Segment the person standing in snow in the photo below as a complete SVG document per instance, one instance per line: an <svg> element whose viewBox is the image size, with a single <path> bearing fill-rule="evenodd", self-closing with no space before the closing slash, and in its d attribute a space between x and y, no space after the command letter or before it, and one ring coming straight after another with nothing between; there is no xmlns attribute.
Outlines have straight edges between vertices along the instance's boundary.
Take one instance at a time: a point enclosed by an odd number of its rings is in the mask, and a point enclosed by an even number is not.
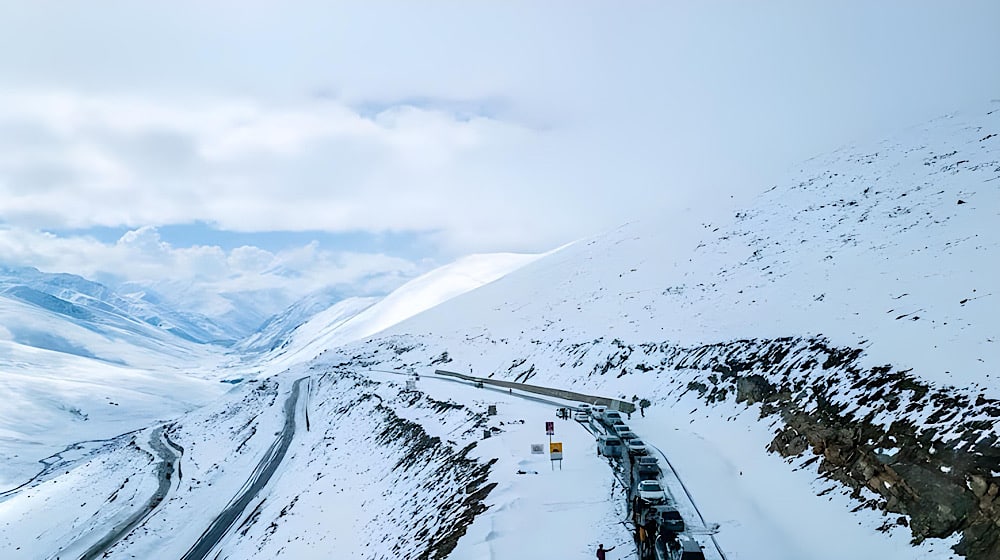
<svg viewBox="0 0 1000 560"><path fill-rule="evenodd" d="M645 408L650 406L651 402L644 398L639 401L639 404L640 412L643 417L645 416L644 412Z"/></svg>
<svg viewBox="0 0 1000 560"><path fill-rule="evenodd" d="M599 548L597 549L596 554L598 560L606 560L606 553L612 551L617 547L612 547L609 549L604 549L604 544L599 544Z"/></svg>

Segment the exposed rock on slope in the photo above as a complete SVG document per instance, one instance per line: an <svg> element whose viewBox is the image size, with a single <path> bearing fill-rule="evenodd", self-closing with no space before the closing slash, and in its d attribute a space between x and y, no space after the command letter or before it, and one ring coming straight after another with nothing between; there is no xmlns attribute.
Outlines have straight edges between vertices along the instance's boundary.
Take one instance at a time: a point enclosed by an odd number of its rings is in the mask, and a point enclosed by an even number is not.
<svg viewBox="0 0 1000 560"><path fill-rule="evenodd" d="M799 467L815 468L821 476L851 488L858 507L883 511L887 523L908 525L915 541L946 537L957 532L964 536L956 551L976 560L995 559L1000 552L998 495L1000 447L997 443L1000 402L975 391L927 383L908 370L899 370L890 365L867 367L859 364L863 349L833 346L824 338L788 338L772 340L742 340L690 347L661 343L628 344L620 340L606 341L536 343L509 367L492 376L557 384L571 381L574 387L644 386L667 405L686 393L695 391L707 406L728 400L756 407L762 421L777 422L778 428L768 451L800 459ZM354 355L359 362L399 368L432 368L442 342L420 336L372 342L367 352ZM497 362L497 349L506 350L504 342L482 336L464 343L480 363Z"/></svg>

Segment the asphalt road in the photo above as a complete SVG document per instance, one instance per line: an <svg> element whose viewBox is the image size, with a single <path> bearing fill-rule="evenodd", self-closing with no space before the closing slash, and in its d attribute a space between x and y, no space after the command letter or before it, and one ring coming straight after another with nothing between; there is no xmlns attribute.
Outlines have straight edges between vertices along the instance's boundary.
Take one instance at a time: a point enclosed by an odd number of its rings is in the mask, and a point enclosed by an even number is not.
<svg viewBox="0 0 1000 560"><path fill-rule="evenodd" d="M102 538L81 554L80 560L92 560L104 556L105 552L134 529L145 521L166 496L172 485L172 475L179 464L179 455L172 446L164 443L164 433L165 425L155 429L150 436L150 445L161 459L157 469L158 486L156 490L143 506L127 518L116 525ZM72 554L72 550L81 545L78 541L69 546L58 554L57 558L68 553Z"/></svg>
<svg viewBox="0 0 1000 560"><path fill-rule="evenodd" d="M283 460L294 436L296 427L295 416L300 393L300 385L310 377L304 377L295 381L290 394L284 404L285 423L277 437L253 471L239 494L234 497L199 538L197 542L183 555L182 560L204 560L243 514L250 502L254 500L259 491L265 487Z"/></svg>

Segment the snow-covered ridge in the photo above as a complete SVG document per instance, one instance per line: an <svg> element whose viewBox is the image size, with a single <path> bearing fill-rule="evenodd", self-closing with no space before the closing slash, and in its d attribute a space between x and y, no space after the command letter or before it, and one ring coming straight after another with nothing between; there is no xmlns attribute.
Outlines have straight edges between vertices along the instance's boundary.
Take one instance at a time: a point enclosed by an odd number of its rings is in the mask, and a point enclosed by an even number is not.
<svg viewBox="0 0 1000 560"><path fill-rule="evenodd" d="M785 185L771 188L729 223L705 224L700 232L677 232L660 223L638 222L562 249L474 292L453 299L388 331L397 333L488 332L496 339L559 338L580 340L617 337L629 341L667 341L689 345L727 340L824 334L834 345L863 346L868 365L889 363L911 368L922 378L964 386L979 384L999 393L997 324L995 280L1000 274L1000 227L1000 111L944 117L874 146L842 151L806 163Z"/></svg>
<svg viewBox="0 0 1000 560"><path fill-rule="evenodd" d="M541 255L499 253L468 256L438 268L410 281L383 298L357 297L342 299L322 311L316 298L322 299L322 295L308 298L289 311L289 317L278 316L266 325L263 331L240 344L239 349L246 351L263 350L269 352L259 359L272 365L288 365L308 360L329 349L370 336L453 298L497 280L510 272L538 259Z"/></svg>
<svg viewBox="0 0 1000 560"><path fill-rule="evenodd" d="M179 311L159 304L155 294L141 292L122 294L104 285L75 275L43 273L34 268L0 266L0 294L61 315L95 331L102 327L135 333L140 336L153 337L156 329L190 342L198 343L231 342L231 338L208 318L195 313ZM5 318L8 323L12 318Z"/></svg>

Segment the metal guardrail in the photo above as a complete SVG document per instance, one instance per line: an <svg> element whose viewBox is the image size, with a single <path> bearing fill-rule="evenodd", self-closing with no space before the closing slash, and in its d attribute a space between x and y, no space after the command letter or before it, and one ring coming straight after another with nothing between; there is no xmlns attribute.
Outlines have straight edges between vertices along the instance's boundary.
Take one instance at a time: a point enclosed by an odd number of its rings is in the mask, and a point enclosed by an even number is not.
<svg viewBox="0 0 1000 560"><path fill-rule="evenodd" d="M538 386L515 382L479 377L437 369L436 374L454 377L468 381L524 391L597 405L607 406L609 409L629 413L635 412L636 408L634 404L621 400L564 390Z"/></svg>

